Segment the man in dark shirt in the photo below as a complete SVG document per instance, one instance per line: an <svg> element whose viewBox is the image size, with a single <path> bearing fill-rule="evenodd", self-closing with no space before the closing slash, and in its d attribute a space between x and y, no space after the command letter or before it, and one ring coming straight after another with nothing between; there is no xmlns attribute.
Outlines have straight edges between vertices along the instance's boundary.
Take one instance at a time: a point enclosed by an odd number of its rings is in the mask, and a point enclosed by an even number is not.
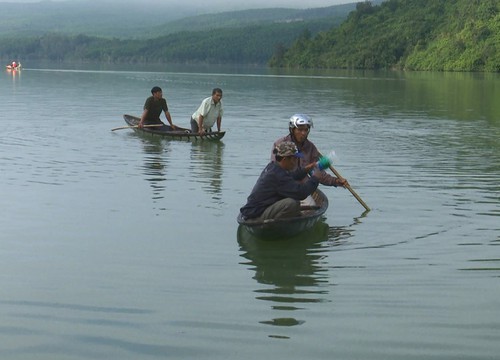
<svg viewBox="0 0 500 360"><path fill-rule="evenodd" d="M140 121L138 125L141 129L145 125L160 125L153 129L166 130L175 130L176 126L172 122L171 116L168 110L168 106L166 100L162 96L162 88L156 86L151 89L152 96L147 98L144 106L144 110ZM161 112L164 110L166 118L170 125L170 127L166 126L160 119Z"/></svg>
<svg viewBox="0 0 500 360"><path fill-rule="evenodd" d="M270 162L262 172L244 206L240 210L242 216L246 219L257 219L262 220L300 216L300 200L304 199L315 191L319 183L319 179L314 175L316 172L304 182L297 181L304 179L316 164L312 163L291 173L292 169L296 168L297 158L301 156L294 143L285 141L278 144L274 150L276 161Z"/></svg>

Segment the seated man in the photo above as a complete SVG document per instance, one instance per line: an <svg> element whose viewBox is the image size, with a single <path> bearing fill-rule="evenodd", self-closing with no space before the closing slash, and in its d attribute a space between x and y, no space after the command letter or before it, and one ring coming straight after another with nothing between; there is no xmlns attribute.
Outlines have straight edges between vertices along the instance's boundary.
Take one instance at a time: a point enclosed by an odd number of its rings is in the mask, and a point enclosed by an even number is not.
<svg viewBox="0 0 500 360"><path fill-rule="evenodd" d="M138 125L139 128L142 128L146 125L151 126L155 126L155 130L162 130L167 131L176 129L176 126L173 124L166 100L163 96L162 89L156 86L151 89L152 96L148 97L145 102L142 116ZM166 125L160 120L160 116L163 110L167 120L170 125L170 127Z"/></svg>
<svg viewBox="0 0 500 360"><path fill-rule="evenodd" d="M291 173L291 170L296 168L297 160L302 154L298 152L296 145L292 142L286 141L277 145L274 151L276 161L270 162L262 172L244 206L240 210L241 214L245 220L255 219L262 220L300 216L300 200L304 199L315 191L319 185L319 180L314 174L304 182L297 181L304 179L307 175L309 171L313 169L316 164L312 163Z"/></svg>

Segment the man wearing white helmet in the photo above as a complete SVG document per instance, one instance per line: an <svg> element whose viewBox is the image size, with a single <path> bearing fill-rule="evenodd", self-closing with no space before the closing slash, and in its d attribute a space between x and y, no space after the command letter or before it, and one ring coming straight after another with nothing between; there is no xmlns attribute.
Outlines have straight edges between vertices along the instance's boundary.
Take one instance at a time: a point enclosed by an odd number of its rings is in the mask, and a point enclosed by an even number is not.
<svg viewBox="0 0 500 360"><path fill-rule="evenodd" d="M316 147L308 138L310 130L313 125L312 119L308 116L304 114L294 114L289 120L289 134L275 141L273 145L274 150L278 144L284 141L291 141L295 143L298 149L303 156L297 163L297 168L301 168L308 164L319 161L320 154ZM348 185L347 180L330 175L324 171L320 171L316 176L318 176L320 183L327 186L343 186ZM275 161L275 156L272 152L270 160Z"/></svg>

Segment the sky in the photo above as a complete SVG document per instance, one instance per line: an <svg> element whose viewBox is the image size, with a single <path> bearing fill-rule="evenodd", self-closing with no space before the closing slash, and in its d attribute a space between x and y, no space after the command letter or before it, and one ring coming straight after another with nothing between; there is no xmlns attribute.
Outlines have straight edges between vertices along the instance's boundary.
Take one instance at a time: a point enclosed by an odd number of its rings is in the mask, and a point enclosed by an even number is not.
<svg viewBox="0 0 500 360"><path fill-rule="evenodd" d="M361 0L250 0L246 1L230 0L183 0L181 4L188 5L192 5L195 7L199 7L203 5L209 7L222 7L226 6L228 10L236 7L241 9L278 7L297 8L309 8L324 7L349 3L359 2ZM41 2L41 0L0 0L0 3L32 3ZM180 0L151 0L160 2L164 4L172 3L173 4L178 4ZM149 2L148 0L129 0L125 2ZM54 1L65 1L69 2L78 1L85 1L83 0L51 0ZM119 0L115 0L118 2L124 2ZM88 0L90 2L97 0Z"/></svg>

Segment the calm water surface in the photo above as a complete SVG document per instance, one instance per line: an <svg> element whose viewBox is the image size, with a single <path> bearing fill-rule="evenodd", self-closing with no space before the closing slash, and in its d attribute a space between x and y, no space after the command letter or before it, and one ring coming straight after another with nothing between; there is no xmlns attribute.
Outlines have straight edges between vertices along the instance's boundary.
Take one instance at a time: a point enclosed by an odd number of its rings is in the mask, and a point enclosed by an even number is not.
<svg viewBox="0 0 500 360"><path fill-rule="evenodd" d="M185 69L169 67L153 69L26 67L20 74L2 73L0 80L0 196L2 200L0 223L0 359L258 359L497 359L500 352L500 102L500 76L477 74L327 72L323 73L275 73L259 69ZM270 154L271 142L287 132L287 118L296 111L310 114L316 122L310 136L322 152L337 151L336 168L373 210L367 213L347 190L323 187L331 202L324 219L312 232L283 242L262 242L237 229L236 216ZM172 142L141 137L129 130L109 131L123 124L122 113L139 115L151 86L162 86L175 123L184 127L201 100L216 86L224 89L226 137L219 143Z"/></svg>

